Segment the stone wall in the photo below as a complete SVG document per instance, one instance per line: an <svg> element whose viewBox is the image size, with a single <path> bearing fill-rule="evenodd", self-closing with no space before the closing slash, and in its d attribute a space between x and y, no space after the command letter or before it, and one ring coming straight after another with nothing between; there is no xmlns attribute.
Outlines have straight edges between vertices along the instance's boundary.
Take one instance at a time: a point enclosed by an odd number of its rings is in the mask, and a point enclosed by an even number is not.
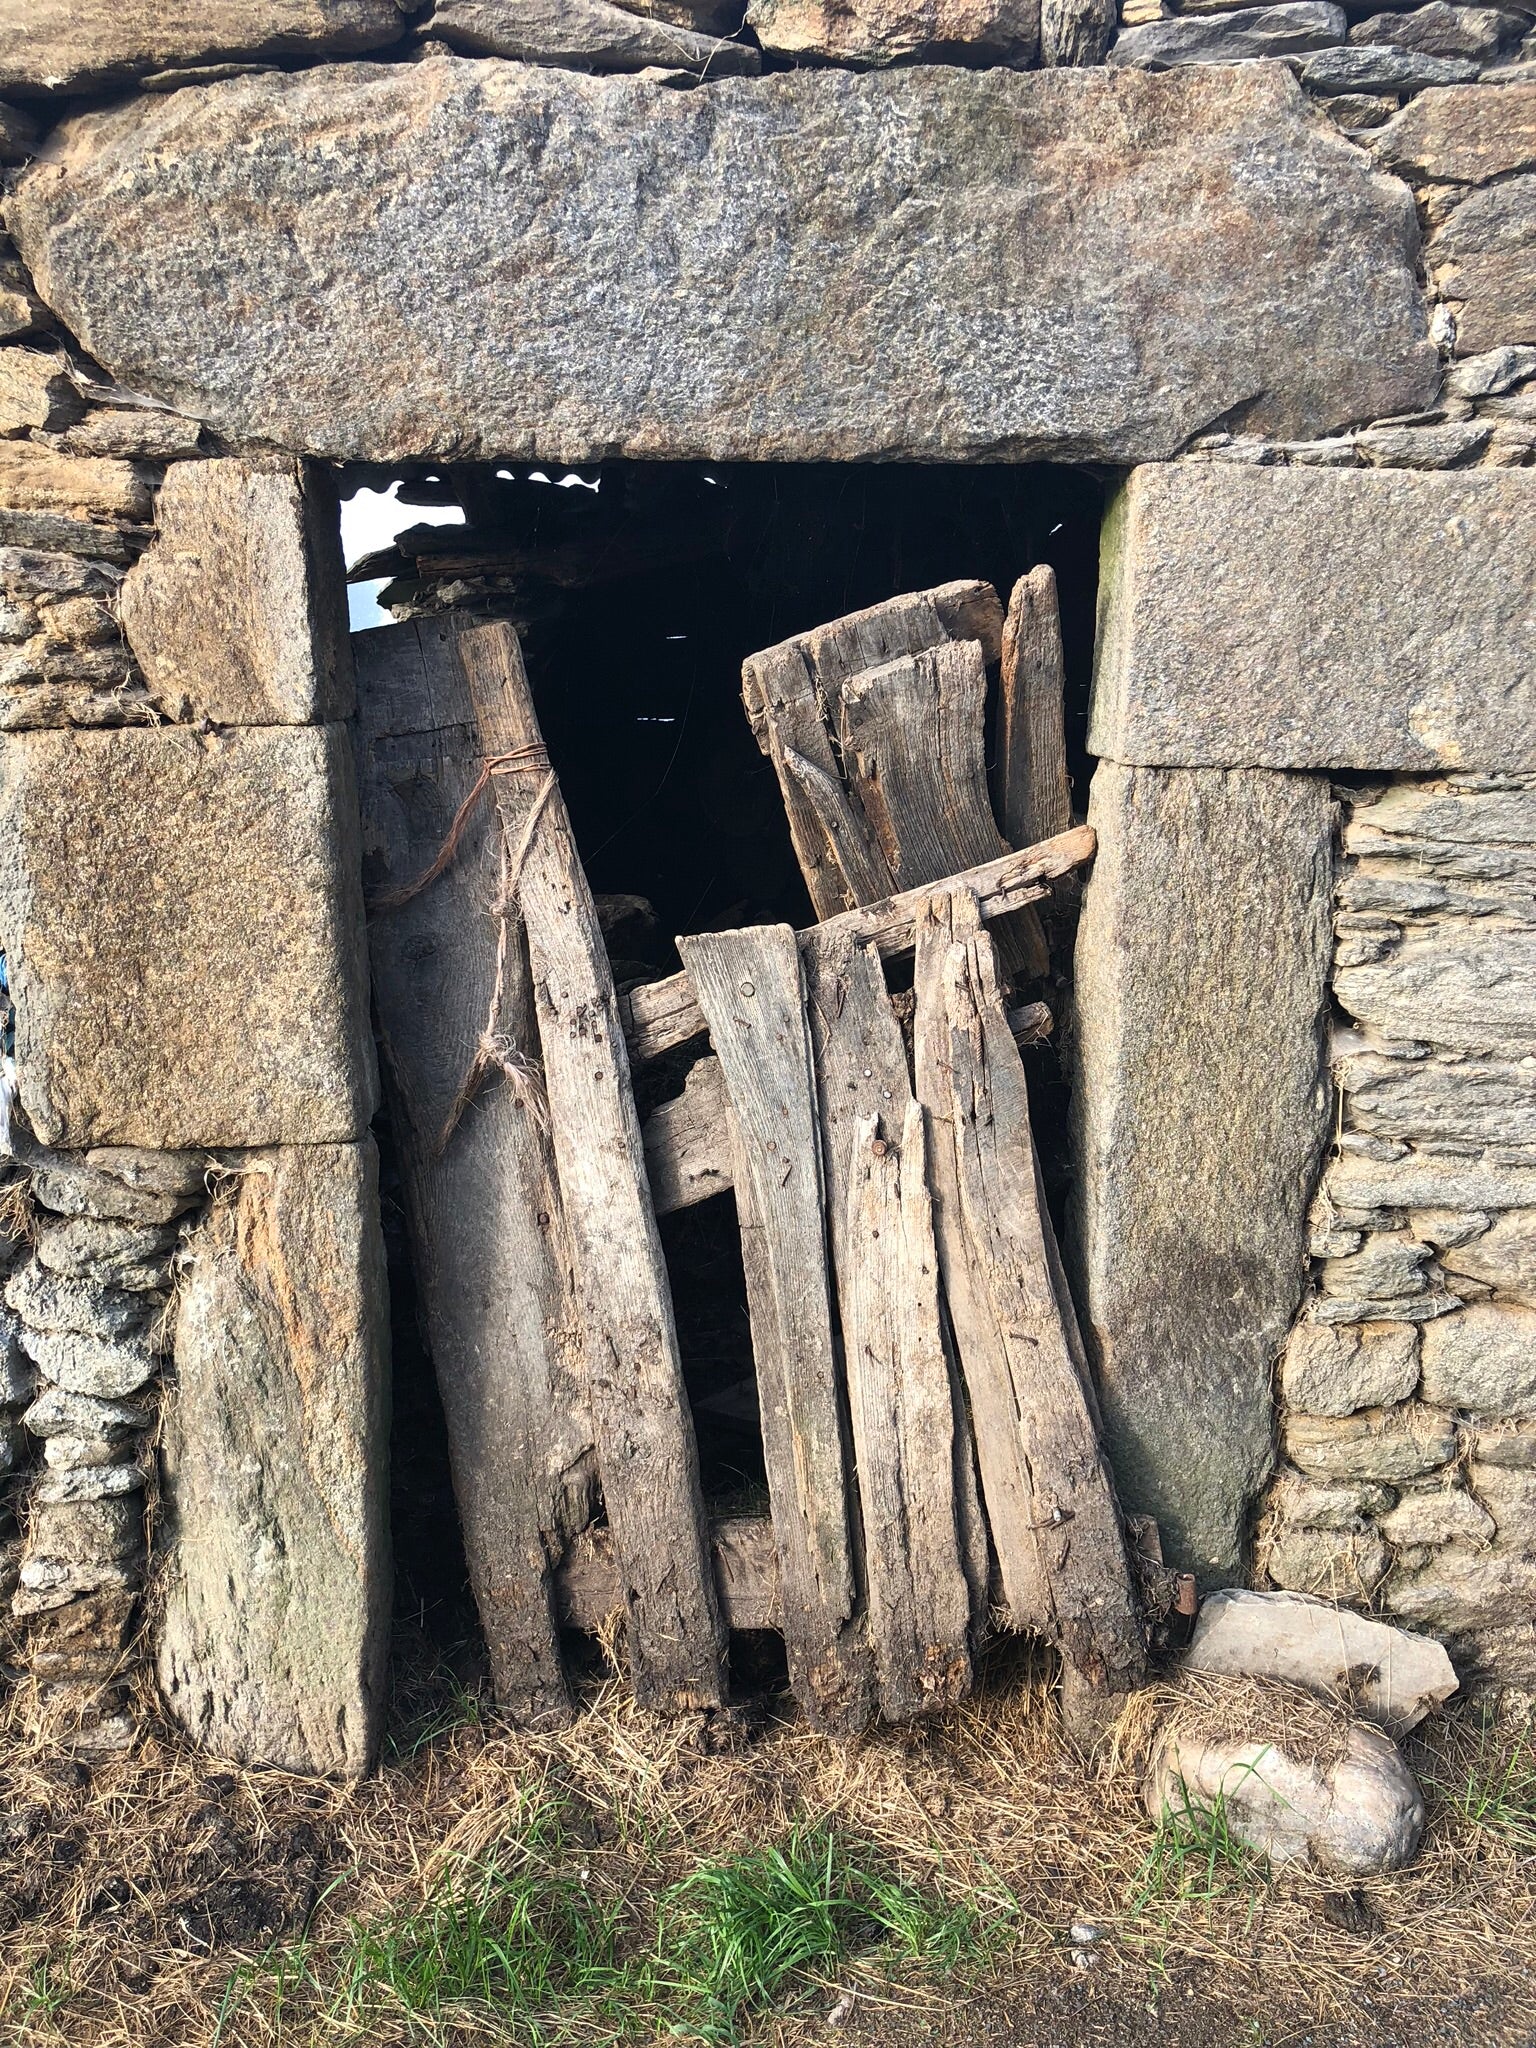
<svg viewBox="0 0 1536 2048"><path fill-rule="evenodd" d="M1274 1584L1375 1606L1449 1639L1463 1667L1528 1686L1536 1674L1536 1312L1536 778L1467 774L1348 793L1334 927L1332 1062L1338 1094L1338 1140L1311 1215L1312 1287L1280 1362L1282 1460L1267 1495L1258 1562Z"/></svg>

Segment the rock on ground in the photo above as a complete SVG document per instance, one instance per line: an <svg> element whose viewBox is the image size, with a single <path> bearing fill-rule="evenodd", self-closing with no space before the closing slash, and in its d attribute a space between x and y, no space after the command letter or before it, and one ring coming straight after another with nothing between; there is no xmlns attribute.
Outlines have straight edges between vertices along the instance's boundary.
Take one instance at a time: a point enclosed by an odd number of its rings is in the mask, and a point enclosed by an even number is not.
<svg viewBox="0 0 1536 2048"><path fill-rule="evenodd" d="M1239 1575L1248 1506L1272 1463L1272 1369L1298 1305L1306 1262L1306 1206L1327 1129L1330 1098L1323 1053L1335 809L1326 780L1268 773L1127 768L1106 760L1095 772L1088 810L1100 847L1084 900L1076 953L1078 1039L1074 1110L1078 1180L1072 1222L1084 1329L1103 1398L1107 1445L1125 1505L1158 1518L1170 1560L1216 1583Z"/></svg>
<svg viewBox="0 0 1536 2048"><path fill-rule="evenodd" d="M294 1770L358 1775L371 1764L380 1734L392 1588L387 1531L388 1433L387 1302L373 1146L304 1146L254 1154L190 1243L175 1336L175 1381L164 1399L164 1613L157 1650L161 1690L171 1712L198 1740L220 1755Z"/></svg>
<svg viewBox="0 0 1536 2048"><path fill-rule="evenodd" d="M94 734L54 731L9 736L0 745L0 816L12 857L0 870L0 926L16 1008L20 1104L44 1141L69 1145L226 1146L346 1138L365 1130L374 1101L351 750L344 728L236 728L205 738L185 728ZM63 1179L92 1172L66 1163ZM132 1202L104 1211L131 1218Z"/></svg>
<svg viewBox="0 0 1536 2048"><path fill-rule="evenodd" d="M1231 1834L1254 1850L1280 1862L1301 1862L1354 1877L1400 1869L1413 1858L1422 1837L1426 1811L1419 1789L1391 1738L1377 1727L1358 1721L1341 1721L1336 1740L1317 1754L1299 1745L1287 1746L1287 1722L1302 1718L1283 1703L1284 1690L1276 1688L1282 1702L1269 1718L1273 1732L1220 1735L1186 1723L1177 1708L1156 1742L1145 1788L1147 1810L1156 1821L1219 1805Z"/></svg>
<svg viewBox="0 0 1536 2048"><path fill-rule="evenodd" d="M413 65L321 67L144 98L68 121L7 202L7 219L50 304L115 375L240 442L265 440L316 455L389 460L452 450L459 458L1056 459L1121 462L1163 457L1238 403L1251 431L1298 437L1428 404L1439 379L1415 272L1418 234L1409 195L1315 114L1280 67L1015 72L923 65L864 75L831 68L719 81L702 93L539 66L434 56Z"/></svg>

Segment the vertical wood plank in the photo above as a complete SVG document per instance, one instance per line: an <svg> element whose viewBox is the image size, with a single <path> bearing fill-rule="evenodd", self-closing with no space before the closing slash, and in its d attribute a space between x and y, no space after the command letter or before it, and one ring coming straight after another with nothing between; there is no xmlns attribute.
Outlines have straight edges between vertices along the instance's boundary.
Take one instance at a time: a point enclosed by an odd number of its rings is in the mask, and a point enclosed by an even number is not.
<svg viewBox="0 0 1536 2048"><path fill-rule="evenodd" d="M514 890L526 931L555 1161L579 1282L593 1422L606 1507L629 1618L631 1661L637 1701L682 1711L717 1706L724 1696L724 1633L710 1560L694 1433L679 1363L673 1308L649 1187L613 982L596 913L561 795L548 767L515 632L503 621L464 630L458 641L485 758L504 764L490 785L509 848L524 851Z"/></svg>
<svg viewBox="0 0 1536 2048"><path fill-rule="evenodd" d="M865 1725L874 1710L872 1672L858 1589L858 1506L842 1416L824 1219L820 1140L798 946L788 925L680 938L679 948L708 1024L732 1106L735 1187L751 1318L771 1506L779 1554L784 1636L795 1694L814 1724L847 1733Z"/></svg>
<svg viewBox="0 0 1536 2048"><path fill-rule="evenodd" d="M1066 763L1064 723L1064 666L1055 575L1051 566L1042 564L1018 580L1011 595L1003 630L1001 676L999 690L996 789L998 816L1005 836L1013 845L1026 846L1069 829L1071 822L1071 795Z"/></svg>
<svg viewBox="0 0 1536 2048"><path fill-rule="evenodd" d="M469 818L457 856L427 889L395 908L373 910L369 937L374 996L414 1266L447 1427L454 1488L498 1703L520 1723L550 1723L571 1710L553 1603L552 1568L596 1511L596 1473L581 1357L570 1305L570 1261L547 1134L505 1085L487 1086L444 1145L441 1138L485 1021L496 970L499 926L488 911L497 883L496 824L487 804ZM366 872L374 897L412 885L432 865L481 768L480 743L452 629L425 621L364 634L357 638L359 783ZM533 1008L520 936L513 934L502 1021L511 1041L536 1049Z"/></svg>
<svg viewBox="0 0 1536 2048"><path fill-rule="evenodd" d="M856 1340L848 1335L845 1300L857 1260L850 1238L851 1196L865 1142L862 1127L876 1119L880 1138L899 1147L913 1096L905 1044L886 992L883 970L875 948L844 927L829 924L799 936L818 1094L830 1240L844 1322L845 1352L851 1359ZM921 1483L940 1499L947 1497L969 1595L971 1619L979 1631L985 1619L990 1569L988 1537L980 1500L969 1415L944 1328L945 1368L950 1390L948 1434L952 1455L948 1476L924 1462ZM854 1408L855 1449L861 1473L873 1451L860 1440L859 1414ZM873 1580L876 1538L866 1515L866 1537Z"/></svg>
<svg viewBox="0 0 1536 2048"><path fill-rule="evenodd" d="M1040 1201L1022 1062L1007 1025L992 940L979 930L946 946L935 982L944 1012L956 1194L981 1306L990 1311L1017 1418L1017 1434L1050 1605L1050 1635L1084 1687L1106 1695L1125 1691L1142 1680L1145 1649L1113 1487L1080 1372L1081 1344L1067 1330L1070 1306L1056 1295L1054 1239Z"/></svg>

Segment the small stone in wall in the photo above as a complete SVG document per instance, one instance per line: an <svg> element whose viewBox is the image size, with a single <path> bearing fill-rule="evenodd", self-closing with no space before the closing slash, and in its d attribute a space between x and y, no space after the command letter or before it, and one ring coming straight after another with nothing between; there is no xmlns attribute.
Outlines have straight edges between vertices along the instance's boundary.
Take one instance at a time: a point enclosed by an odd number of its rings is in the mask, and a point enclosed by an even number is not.
<svg viewBox="0 0 1536 2048"><path fill-rule="evenodd" d="M1456 87L1415 98L1395 119L1371 138L1371 145L1385 166L1406 176L1456 184L1476 184L1536 166L1536 86L1536 82L1506 85L1495 92L1473 87Z"/></svg>
<svg viewBox="0 0 1536 2048"><path fill-rule="evenodd" d="M497 56L591 72L636 72L656 67L679 73L716 77L757 73L762 63L756 48L671 24L647 20L610 0L438 0L430 24L433 36L465 54Z"/></svg>
<svg viewBox="0 0 1536 2048"><path fill-rule="evenodd" d="M112 456L166 463L198 454L202 430L199 422L158 408L136 409L94 409L62 435L61 446L71 454Z"/></svg>
<svg viewBox="0 0 1536 2048"><path fill-rule="evenodd" d="M191 1206L194 1197L131 1186L114 1175L90 1167L79 1155L41 1150L28 1158L34 1196L43 1208L59 1216L146 1225L163 1225L180 1216Z"/></svg>
<svg viewBox="0 0 1536 2048"><path fill-rule="evenodd" d="M1472 399L1500 395L1536 376L1536 346L1506 346L1453 362L1447 373L1444 390L1451 396Z"/></svg>
<svg viewBox="0 0 1536 2048"><path fill-rule="evenodd" d="M0 341L29 336L52 327L52 316L32 287L29 274L6 242L0 239Z"/></svg>
<svg viewBox="0 0 1536 2048"><path fill-rule="evenodd" d="M1536 1425L1514 1421L1476 1428L1470 1432L1470 1453L1474 1470L1483 1464L1521 1470L1536 1470Z"/></svg>
<svg viewBox="0 0 1536 2048"><path fill-rule="evenodd" d="M67 1435L54 1435L43 1438L44 1464L49 1471L63 1472L79 1468L97 1468L131 1462L137 1455L138 1443L134 1436L126 1435L111 1443L104 1438Z"/></svg>
<svg viewBox="0 0 1536 2048"><path fill-rule="evenodd" d="M1399 103L1395 95L1350 93L1331 96L1326 103L1326 108L1331 117L1345 130L1352 131L1379 127L1397 111ZM1293 451L1291 460L1297 459Z"/></svg>
<svg viewBox="0 0 1536 2048"><path fill-rule="evenodd" d="M1529 255L1536 230L1536 176L1515 177L1470 194L1426 245L1425 261L1437 290L1446 298L1459 303L1457 350L1464 355L1489 350L1500 344L1536 344L1536 268Z"/></svg>
<svg viewBox="0 0 1536 2048"><path fill-rule="evenodd" d="M1536 1554L1536 1470L1504 1462L1483 1462L1481 1445L1475 1445L1473 1459L1468 1469L1469 1482L1491 1521L1490 1534L1496 1532L1498 1542L1505 1548L1517 1547Z"/></svg>
<svg viewBox="0 0 1536 2048"><path fill-rule="evenodd" d="M1449 1462L1457 1453L1457 1430L1452 1418L1438 1410L1413 1401L1396 1406L1364 1411L1341 1419L1290 1414L1283 1425L1284 1450L1292 1464L1316 1479L1375 1480L1394 1483L1434 1469Z"/></svg>
<svg viewBox="0 0 1536 2048"><path fill-rule="evenodd" d="M1410 1553L1390 1571L1379 1596L1388 1611L1450 1640L1454 1648L1466 1634L1508 1626L1512 1617L1524 1618L1536 1610L1536 1556L1522 1548L1460 1541Z"/></svg>
<svg viewBox="0 0 1536 2048"><path fill-rule="evenodd" d="M1366 1239L1361 1250L1348 1256L1327 1258L1322 1266L1321 1283L1327 1294L1364 1296L1385 1301L1424 1292L1426 1285L1424 1268L1432 1255L1432 1247L1403 1233L1374 1234Z"/></svg>
<svg viewBox="0 0 1536 2048"><path fill-rule="evenodd" d="M47 1438L56 1436L115 1442L144 1431L154 1419L145 1405L114 1399L103 1399L50 1386L37 1396L22 1418L32 1435Z"/></svg>
<svg viewBox="0 0 1536 2048"><path fill-rule="evenodd" d="M1303 88L1322 97L1340 93L1415 93L1427 87L1447 87L1472 81L1478 76L1480 66L1473 60L1439 57L1399 48L1377 46L1325 49L1307 62L1302 73Z"/></svg>
<svg viewBox="0 0 1536 2048"><path fill-rule="evenodd" d="M64 1469L43 1480L35 1489L32 1498L40 1506L104 1500L141 1494L144 1487L144 1473L135 1463L118 1463L96 1466L81 1465Z"/></svg>
<svg viewBox="0 0 1536 2048"><path fill-rule="evenodd" d="M1039 49L1040 8L1033 0L751 0L745 18L765 49L783 55L813 55L845 63L883 63L911 57L937 45L974 53L976 59L1022 65L1032 64Z"/></svg>
<svg viewBox="0 0 1536 2048"><path fill-rule="evenodd" d="M1320 1416L1346 1417L1361 1409L1385 1408L1409 1398L1418 1382L1418 1331L1413 1326L1381 1321L1344 1325L1321 1325L1304 1319L1291 1332L1281 1361L1281 1385L1288 1405L1299 1412Z"/></svg>
<svg viewBox="0 0 1536 2048"><path fill-rule="evenodd" d="M98 1286L86 1280L58 1276L34 1260L21 1268L5 1286L6 1303L32 1331L70 1332L108 1341L140 1334L149 1311L143 1297Z"/></svg>
<svg viewBox="0 0 1536 2048"><path fill-rule="evenodd" d="M1220 1803L1227 1827L1238 1839L1274 1861L1305 1863L1355 1876L1399 1868L1412 1859L1422 1836L1426 1812L1420 1791L1391 1738L1380 1729L1323 1706L1298 1688L1249 1681L1204 1679L1188 1703L1177 1705L1155 1741L1145 1789L1146 1808L1155 1821L1174 1820Z"/></svg>
<svg viewBox="0 0 1536 2048"><path fill-rule="evenodd" d="M1110 53L1110 64L1157 70L1193 63L1223 63L1310 53L1344 41L1347 20L1342 9L1323 0L1284 0L1284 4L1234 9L1197 17L1186 14L1123 32Z"/></svg>
<svg viewBox="0 0 1536 2048"><path fill-rule="evenodd" d="M69 1392L112 1400L130 1395L146 1385L158 1370L159 1356L145 1338L109 1341L69 1332L28 1332L23 1340L28 1353L48 1380Z"/></svg>
<svg viewBox="0 0 1536 2048"><path fill-rule="evenodd" d="M1421 1365L1423 1396L1428 1401L1479 1416L1536 1417L1536 1308L1504 1302L1470 1303L1459 1315L1424 1330Z"/></svg>
<svg viewBox="0 0 1536 2048"><path fill-rule="evenodd" d="M1437 470L1454 468L1472 460L1486 446L1493 429L1489 422L1468 420L1416 427L1378 427L1364 430L1355 437L1359 453L1374 467Z"/></svg>
<svg viewBox="0 0 1536 2048"><path fill-rule="evenodd" d="M1366 1527L1356 1531L1337 1531L1297 1527L1281 1529L1272 1539L1262 1562L1273 1583L1294 1592L1324 1595L1337 1602L1366 1602L1387 1572L1391 1559L1386 1543L1374 1528Z"/></svg>
<svg viewBox="0 0 1536 2048"><path fill-rule="evenodd" d="M69 456L34 442L0 440L0 505L16 511L99 517L141 522L150 518L153 502L150 479L138 466L113 459Z"/></svg>
<svg viewBox="0 0 1536 2048"><path fill-rule="evenodd" d="M1502 1296L1509 1296L1526 1305L1536 1307L1536 1209L1512 1209L1487 1222L1486 1229L1443 1251L1442 1262L1449 1272L1485 1283Z"/></svg>
<svg viewBox="0 0 1536 2048"><path fill-rule="evenodd" d="M1448 0L1429 0L1429 4L1401 12L1379 13L1351 25L1348 40L1353 45L1386 45L1441 56L1489 60L1504 46L1519 40L1526 24L1526 17L1489 6L1448 4Z"/></svg>
<svg viewBox="0 0 1536 2048"><path fill-rule="evenodd" d="M1444 1543L1461 1539L1477 1542L1492 1540L1496 1525L1487 1511L1462 1487L1434 1486L1403 1491L1396 1506L1380 1522L1381 1533L1393 1544L1401 1548Z"/></svg>
<svg viewBox="0 0 1536 2048"><path fill-rule="evenodd" d="M0 435L18 435L34 429L56 433L79 418L83 408L62 355L23 347L0 349Z"/></svg>

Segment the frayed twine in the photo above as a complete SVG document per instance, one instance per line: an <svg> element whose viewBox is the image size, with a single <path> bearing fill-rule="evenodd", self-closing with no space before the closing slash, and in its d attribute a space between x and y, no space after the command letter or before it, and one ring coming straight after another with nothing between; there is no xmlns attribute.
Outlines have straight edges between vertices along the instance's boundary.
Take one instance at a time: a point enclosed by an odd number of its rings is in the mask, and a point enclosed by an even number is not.
<svg viewBox="0 0 1536 2048"><path fill-rule="evenodd" d="M412 882L395 889L379 892L369 898L368 907L373 914L400 909L420 895L445 873L456 857L469 822L494 777L525 767L549 767L549 757L542 743L531 744L485 760L476 779L456 811L439 851L428 868ZM541 807L554 779L552 772L534 807L535 816Z"/></svg>

